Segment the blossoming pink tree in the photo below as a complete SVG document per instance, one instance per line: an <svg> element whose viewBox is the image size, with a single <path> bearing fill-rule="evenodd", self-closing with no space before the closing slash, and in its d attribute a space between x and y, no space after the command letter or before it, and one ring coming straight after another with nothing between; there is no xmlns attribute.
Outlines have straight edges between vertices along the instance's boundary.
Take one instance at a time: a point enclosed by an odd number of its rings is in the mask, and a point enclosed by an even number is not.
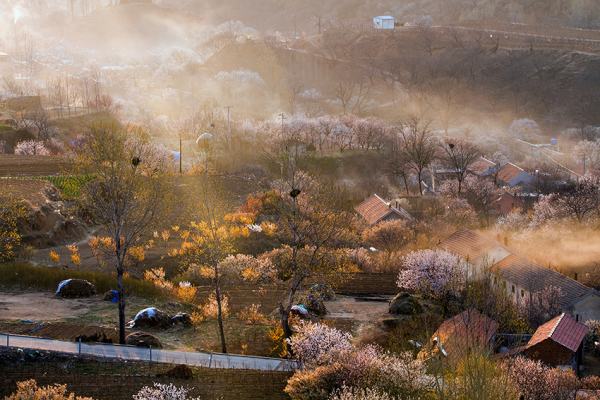
<svg viewBox="0 0 600 400"><path fill-rule="evenodd" d="M27 141L23 141L18 143L15 148L13 153L20 155L50 155L50 151L44 146L43 142L34 140L29 140Z"/></svg>
<svg viewBox="0 0 600 400"><path fill-rule="evenodd" d="M419 250L411 253L404 258L404 263L405 269L399 272L397 284L399 288L418 292L421 296L434 299L441 304L446 313L449 302L458 298L465 286L467 278L467 265L457 257L441 250Z"/></svg>

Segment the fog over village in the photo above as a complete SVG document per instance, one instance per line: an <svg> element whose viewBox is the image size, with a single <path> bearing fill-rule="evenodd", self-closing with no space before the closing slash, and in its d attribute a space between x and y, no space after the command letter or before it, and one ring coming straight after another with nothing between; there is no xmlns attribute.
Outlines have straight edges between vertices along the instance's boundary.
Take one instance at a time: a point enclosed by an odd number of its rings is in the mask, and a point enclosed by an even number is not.
<svg viewBox="0 0 600 400"><path fill-rule="evenodd" d="M600 1L586 0L0 0L0 400L183 400L187 399L396 400L564 400L600 399Z"/></svg>

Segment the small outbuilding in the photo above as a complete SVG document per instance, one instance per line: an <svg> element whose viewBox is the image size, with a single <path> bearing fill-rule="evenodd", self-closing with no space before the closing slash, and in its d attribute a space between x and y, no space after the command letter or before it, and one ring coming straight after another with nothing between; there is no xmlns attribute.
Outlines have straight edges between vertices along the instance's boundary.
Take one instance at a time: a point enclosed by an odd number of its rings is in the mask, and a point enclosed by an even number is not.
<svg viewBox="0 0 600 400"><path fill-rule="evenodd" d="M567 367L577 371L583 356L583 340L588 330L587 326L577 321L568 315L563 314L555 318L538 328L523 351L529 358L540 361L546 364L559 367Z"/></svg>
<svg viewBox="0 0 600 400"><path fill-rule="evenodd" d="M375 29L386 30L394 30L394 23L395 21L393 17L389 16L378 16L373 18L373 28Z"/></svg>

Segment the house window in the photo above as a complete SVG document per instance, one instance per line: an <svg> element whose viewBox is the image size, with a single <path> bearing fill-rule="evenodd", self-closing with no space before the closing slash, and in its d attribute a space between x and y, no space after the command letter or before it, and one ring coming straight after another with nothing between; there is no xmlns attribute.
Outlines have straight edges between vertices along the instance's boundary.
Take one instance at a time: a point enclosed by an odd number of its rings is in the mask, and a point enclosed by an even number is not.
<svg viewBox="0 0 600 400"><path fill-rule="evenodd" d="M579 322L579 316L580 315L576 314L576 322Z"/></svg>
<svg viewBox="0 0 600 400"><path fill-rule="evenodd" d="M515 293L515 287L516 286L512 285L512 293Z"/></svg>
<svg viewBox="0 0 600 400"><path fill-rule="evenodd" d="M521 289L521 297L524 297L524 291L525 290Z"/></svg>

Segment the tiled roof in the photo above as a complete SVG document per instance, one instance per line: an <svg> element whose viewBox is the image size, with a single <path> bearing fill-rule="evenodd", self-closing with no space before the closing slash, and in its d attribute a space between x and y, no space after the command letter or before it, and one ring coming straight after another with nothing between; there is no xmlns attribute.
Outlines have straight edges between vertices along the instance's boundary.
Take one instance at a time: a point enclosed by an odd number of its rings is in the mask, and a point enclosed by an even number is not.
<svg viewBox="0 0 600 400"><path fill-rule="evenodd" d="M588 330L587 326L574 320L571 316L563 314L551 320L538 328L530 340L526 347L528 349L549 338L555 342L567 348L573 352L576 352Z"/></svg>
<svg viewBox="0 0 600 400"><path fill-rule="evenodd" d="M516 254L512 254L495 264L504 280L508 283L516 285L531 293L538 292L550 286L561 288L565 295L561 301L561 305L566 308L588 293L592 289L562 274L534 263Z"/></svg>
<svg viewBox="0 0 600 400"><path fill-rule="evenodd" d="M496 164L482 157L479 158L472 163L467 166L467 170L478 176L484 175L489 169L497 165Z"/></svg>
<svg viewBox="0 0 600 400"><path fill-rule="evenodd" d="M508 214L514 208L523 208L523 201L509 193L504 193L499 199L495 201L492 205L498 212L504 215Z"/></svg>
<svg viewBox="0 0 600 400"><path fill-rule="evenodd" d="M432 337L429 344L429 350L424 349L423 357L427 351L436 351L433 343L436 339L438 344L448 355L458 354L461 350L461 345L473 346L471 345L485 346L489 345L491 340L500 325L495 321L473 309L469 309L445 321L441 325ZM467 351L467 347L464 348L463 351Z"/></svg>
<svg viewBox="0 0 600 400"><path fill-rule="evenodd" d="M507 183L517 177L521 173L525 171L523 169L511 163L507 163L498 171L497 178L502 181Z"/></svg>
<svg viewBox="0 0 600 400"><path fill-rule="evenodd" d="M468 258L472 261L477 259L495 247L500 244L486 236L463 227L449 236L437 246L442 249L458 256L464 259Z"/></svg>
<svg viewBox="0 0 600 400"><path fill-rule="evenodd" d="M413 219L408 212L401 208L397 208L392 206L377 195L375 194L365 200L357 206L354 209L371 225L375 224L388 215L388 214L393 213L397 215L402 219Z"/></svg>

